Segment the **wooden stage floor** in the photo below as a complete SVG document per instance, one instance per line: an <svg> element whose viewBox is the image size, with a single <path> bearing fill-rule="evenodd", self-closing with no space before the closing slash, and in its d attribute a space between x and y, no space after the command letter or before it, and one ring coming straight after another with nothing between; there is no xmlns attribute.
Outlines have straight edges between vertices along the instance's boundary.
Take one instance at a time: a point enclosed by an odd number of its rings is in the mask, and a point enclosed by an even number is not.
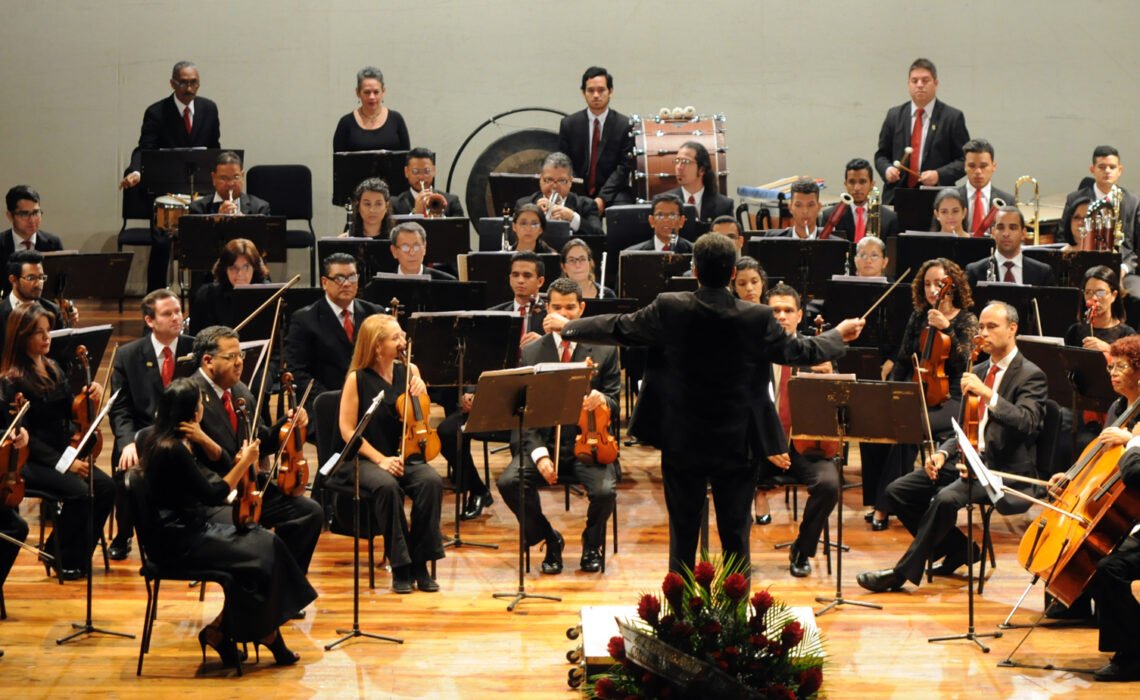
<svg viewBox="0 0 1140 700"><path fill-rule="evenodd" d="M352 621L352 540L324 533L309 576L320 597L304 619L284 629L289 645L303 656L298 666L279 670L268 663L247 666L245 676L237 679L211 656L202 667L195 633L220 610L221 590L211 586L204 604L184 583L165 584L152 645L141 679L134 675L138 641L99 636L59 646L54 642L85 616L83 581L58 584L27 553L21 553L4 589L9 618L0 622L1 670L14 697L169 697L192 694L213 697L262 697L479 698L508 695L518 698L575 697L567 685L566 652L576 645L564 636L584 605L634 605L641 592L658 591L667 561L667 528L657 453L641 447L623 450L624 479L619 488L620 552L610 556L605 575L577 572L585 498L572 496L570 512L563 511L561 489L543 491L544 510L567 540L565 573L552 577L536 573L543 553L535 549L534 572L525 577L528 592L562 595L563 601L526 600L511 614L491 593L516 589L516 521L499 499L479 520L463 524L464 539L499 544L500 549L450 548L438 568L441 593L400 596L388 591L389 573L378 570L376 591L363 582L360 623L365 631L405 638L402 645L358 639L327 653L322 648ZM892 565L910 538L894 519L889 530L873 533L865 522L858 488L845 493L845 534L852 551L843 559L843 591L847 597L883 604L882 612L847 605L818 619L830 659L825 669L823 696L833 698L1136 696L1137 686L1094 684L1089 674L997 667L1023 638L1025 631L1007 631L985 655L967 640L930 644L926 637L965 632L967 599L965 577L946 578L898 593L869 595L854 583L856 572ZM773 525L753 528L754 585L767 588L790 604L815 606L814 597L834 595L836 578L826 573L823 555L816 557L812 576L797 580L788 573L786 551L772 548L794 536L795 526L781 496L772 491ZM1026 520L995 516L993 527L998 563L977 603L977 632L991 632L1003 620L1029 580L1014 556ZM126 562L113 562L109 574L98 567L94 579L95 625L139 634L146 597L135 551ZM1014 658L1025 663L1092 669L1104 663L1093 629L1041 629L1033 633ZM1035 589L1017 620L1030 621L1041 608L1041 593ZM443 517L444 535L453 533L453 500L448 494ZM34 501L29 499L22 508L36 538ZM507 458L502 454L492 457L492 474L497 476ZM120 323L122 333L136 333L135 322ZM849 469L848 480L858 481L858 466Z"/></svg>

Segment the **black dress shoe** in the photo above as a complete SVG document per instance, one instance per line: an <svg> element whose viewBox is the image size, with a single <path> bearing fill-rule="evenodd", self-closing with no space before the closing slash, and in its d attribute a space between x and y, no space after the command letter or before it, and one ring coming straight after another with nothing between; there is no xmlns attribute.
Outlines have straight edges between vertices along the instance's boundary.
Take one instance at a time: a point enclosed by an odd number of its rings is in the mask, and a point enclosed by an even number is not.
<svg viewBox="0 0 1140 700"><path fill-rule="evenodd" d="M871 529L874 531L883 531L889 529L889 515L882 520L880 520L873 518L871 520Z"/></svg>
<svg viewBox="0 0 1140 700"><path fill-rule="evenodd" d="M115 537L112 541L109 547L108 554L110 559L118 561L125 560L132 549L132 541L130 537Z"/></svg>
<svg viewBox="0 0 1140 700"><path fill-rule="evenodd" d="M288 617L293 620L301 620L305 619L306 615L306 610L300 610L292 614Z"/></svg>
<svg viewBox="0 0 1140 700"><path fill-rule="evenodd" d="M1127 682L1140 680L1140 657L1134 656L1125 657L1119 652L1113 656L1109 663L1094 672L1094 680L1102 682Z"/></svg>
<svg viewBox="0 0 1140 700"><path fill-rule="evenodd" d="M1077 621L1084 621L1091 620L1094 616L1088 599L1078 601L1074 606L1066 606L1058 600L1054 600L1046 609L1045 614L1046 618L1054 620Z"/></svg>
<svg viewBox="0 0 1140 700"><path fill-rule="evenodd" d="M766 513L768 514L754 516L755 524L763 526L771 524L772 520L771 513Z"/></svg>
<svg viewBox="0 0 1140 700"><path fill-rule="evenodd" d="M789 550L790 572L793 576L802 578L811 575L812 569L809 558L798 550L797 546L793 544Z"/></svg>
<svg viewBox="0 0 1140 700"><path fill-rule="evenodd" d="M425 562L412 565L412 574L418 589L423 592L438 592L440 589L439 585L431 575Z"/></svg>
<svg viewBox="0 0 1140 700"><path fill-rule="evenodd" d="M953 575L955 571L967 563L967 557L965 552L959 552L947 555L939 565L931 568L931 574L937 576L948 576ZM980 561L981 553L981 549L974 544L974 560L975 564Z"/></svg>
<svg viewBox="0 0 1140 700"><path fill-rule="evenodd" d="M875 593L900 590L905 582L904 578L892 569L885 569L883 570L859 573L857 579L857 583L862 587L867 590Z"/></svg>
<svg viewBox="0 0 1140 700"><path fill-rule="evenodd" d="M864 518L865 522L870 523L874 520L874 511L869 511L864 514Z"/></svg>
<svg viewBox="0 0 1140 700"><path fill-rule="evenodd" d="M411 570L411 565L397 566L392 568L392 580L391 587L394 592L398 594L410 594L414 591Z"/></svg>
<svg viewBox="0 0 1140 700"><path fill-rule="evenodd" d="M546 554L541 566L541 570L542 574L555 575L559 574L563 571L562 552L564 545L564 538L556 531L552 531L551 535L545 540Z"/></svg>
<svg viewBox="0 0 1140 700"><path fill-rule="evenodd" d="M482 494L475 494L469 496L463 511L460 516L462 520L471 520L480 516L485 508L493 504L494 500L489 490Z"/></svg>
<svg viewBox="0 0 1140 700"><path fill-rule="evenodd" d="M603 555L600 548L588 547L584 547L580 562L580 570L592 573L602 571Z"/></svg>

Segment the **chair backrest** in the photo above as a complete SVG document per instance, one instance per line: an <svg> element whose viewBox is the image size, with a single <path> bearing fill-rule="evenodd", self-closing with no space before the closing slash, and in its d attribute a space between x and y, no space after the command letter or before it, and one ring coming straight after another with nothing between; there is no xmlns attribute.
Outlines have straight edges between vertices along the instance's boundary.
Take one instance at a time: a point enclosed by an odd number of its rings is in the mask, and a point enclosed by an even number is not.
<svg viewBox="0 0 1140 700"><path fill-rule="evenodd" d="M313 414L315 423L318 463L322 465L333 455L335 440L335 431L339 429L339 404L342 392L341 390L323 392L317 396L314 402Z"/></svg>
<svg viewBox="0 0 1140 700"><path fill-rule="evenodd" d="M251 167L246 173L247 191L251 194L267 201L273 214L291 219L311 220L313 216L312 191L312 173L306 165L259 165Z"/></svg>
<svg viewBox="0 0 1140 700"><path fill-rule="evenodd" d="M141 467L137 466L128 470L124 476L124 482L128 496L128 502L132 512L135 532L143 564L152 558L152 544L157 546L157 512L154 506L146 479Z"/></svg>
<svg viewBox="0 0 1140 700"><path fill-rule="evenodd" d="M121 212L124 223L129 220L150 220L152 216L154 198L147 193L142 185L122 190Z"/></svg>
<svg viewBox="0 0 1140 700"><path fill-rule="evenodd" d="M1055 473L1061 470L1056 463L1061 430L1061 410L1059 404L1050 398L1045 401L1045 412L1043 420L1043 426L1037 441L1037 471L1040 478L1047 480Z"/></svg>

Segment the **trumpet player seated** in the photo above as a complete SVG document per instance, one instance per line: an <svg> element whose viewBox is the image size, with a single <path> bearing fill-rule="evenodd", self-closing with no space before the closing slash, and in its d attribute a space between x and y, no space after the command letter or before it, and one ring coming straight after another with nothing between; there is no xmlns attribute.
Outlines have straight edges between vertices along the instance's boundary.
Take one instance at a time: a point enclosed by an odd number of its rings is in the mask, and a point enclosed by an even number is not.
<svg viewBox="0 0 1140 700"><path fill-rule="evenodd" d="M530 196L520 199L516 204L516 210L524 204L535 204L543 211L547 219L554 221L568 221L571 232L580 235L603 235L603 229L596 203L589 197L579 195L571 192L573 166L569 157L563 153L553 151L544 159L539 180L540 190Z"/></svg>
<svg viewBox="0 0 1140 700"><path fill-rule="evenodd" d="M404 174L410 188L394 198L391 203L393 213L397 215L414 215L424 217L464 217L464 212L458 197L452 194L438 191L433 189L436 172L436 154L428 148L418 147L407 152Z"/></svg>
<svg viewBox="0 0 1140 700"><path fill-rule="evenodd" d="M790 186L791 197L789 206L793 221L793 225L789 228L771 231L767 232L767 237L779 237L796 238L802 240L813 240L818 238L821 229L817 224L821 208L819 195L820 189L817 182L809 178L801 178ZM837 238L843 238L839 234L833 231L830 236Z"/></svg>
<svg viewBox="0 0 1140 700"><path fill-rule="evenodd" d="M511 217L512 223L511 227L514 241L507 244L507 250L517 252L531 252L541 254L555 254L555 250L541 239L546 227L547 218L542 208L535 204L522 204L516 208Z"/></svg>
<svg viewBox="0 0 1140 700"><path fill-rule="evenodd" d="M857 244L867 235L883 238L898 235L898 218L892 209L881 207L878 192L872 202L871 194L875 185L874 170L869 162L861 158L854 158L845 165L844 188L853 200L836 225L836 230ZM824 210L820 219L827 222L831 216L835 207L830 207ZM879 217L877 225L873 220L876 213Z"/></svg>
<svg viewBox="0 0 1140 700"><path fill-rule="evenodd" d="M998 198L1005 204L1013 204L1015 200L1014 196L993 186L991 182L993 175L997 168L994 149L991 143L984 139L972 139L963 146L963 158L967 179L967 183L957 189L968 204L964 225L966 231L976 231Z"/></svg>
<svg viewBox="0 0 1140 700"><path fill-rule="evenodd" d="M1016 309L1002 302L992 302L983 309L979 318L979 335L988 358L960 378L964 423L977 419L977 450L986 466L1018 476L1033 477L1036 469L1036 441L1042 426L1048 385L1043 371L1021 354L1016 347L1018 320ZM872 592L898 591L907 581L919 585L927 561L944 560L933 572L937 575L950 575L969 560L977 561L981 551L956 527L958 511L969 503L989 503L983 487L964 478L957 466L960 451L957 435L947 440L925 461L924 468L898 478L887 487L888 506L915 538L908 549L892 568L862 573L856 578L860 586ZM1008 493L997 503L997 511L1004 515L1025 512L1031 503ZM1032 486L1007 478L1011 488L1028 491ZM968 400L976 396L977 406Z"/></svg>
<svg viewBox="0 0 1140 700"><path fill-rule="evenodd" d="M392 235L390 251L398 265L396 274L403 276L415 276L426 275L435 280L455 280L455 277L444 271L425 266L423 262L427 251L427 234L423 226L413 221L404 221L392 229Z"/></svg>
<svg viewBox="0 0 1140 700"><path fill-rule="evenodd" d="M653 238L628 247L627 250L636 251L650 251L684 253L691 253L693 249L692 243L679 236L686 220L682 210L682 201L677 195L666 192L655 195L652 201L652 209L648 219L653 232Z"/></svg>
<svg viewBox="0 0 1140 700"><path fill-rule="evenodd" d="M585 306L579 285L569 278L560 278L551 284L544 327L549 331L538 341L523 348L522 365L532 365L542 362L583 362L590 358L597 368L591 377L591 390L583 399L581 416L577 425L563 425L557 449L555 428L527 429L521 437L524 475L525 520L521 522L528 547L545 541L546 553L541 568L542 574L560 574L563 568L562 555L564 539L543 514L537 487L543 481L552 485L561 478L582 484L589 499L585 528L582 534L581 571L599 572L603 565L606 525L614 509L616 484L620 467L617 462L617 444L610 432L610 417L617 414L620 389L620 371L615 347L564 340L554 328L581 317ZM512 512L519 516L519 469L517 448L519 435L514 434L511 441L513 460L497 481L498 492Z"/></svg>
<svg viewBox="0 0 1140 700"><path fill-rule="evenodd" d="M236 216L245 215L270 215L270 207L268 202L244 192L244 178L242 158L232 151L224 151L218 155L211 177L214 189L214 197L202 197L192 202L189 208L189 214L216 214Z"/></svg>
<svg viewBox="0 0 1140 700"><path fill-rule="evenodd" d="M994 241L993 256L968 264L966 270L971 286L982 280L1037 286L1056 286L1056 276L1051 266L1023 255L1022 244L1025 232L1024 218L1019 208L1012 205L1005 205L998 209L990 234Z"/></svg>
<svg viewBox="0 0 1140 700"><path fill-rule="evenodd" d="M1070 211L1070 207L1078 197L1087 197L1091 203L1104 202L1107 206L1104 214L1109 217L1111 227L1122 232L1124 238L1118 243L1122 259L1121 263L1122 287L1128 296L1140 296L1140 278L1137 267L1137 254L1140 244L1136 239L1135 219L1140 209L1140 197L1122 188L1118 182L1124 171L1119 151L1111 145L1100 145L1095 148L1092 155L1092 164L1089 169L1094 182L1069 194L1066 199L1065 211ZM1114 240L1110 245L1115 249L1116 244Z"/></svg>
<svg viewBox="0 0 1140 700"><path fill-rule="evenodd" d="M944 233L961 237L966 237L970 235L964 228L964 221L967 209L965 197L955 188L944 188L935 196L931 226L931 232Z"/></svg>

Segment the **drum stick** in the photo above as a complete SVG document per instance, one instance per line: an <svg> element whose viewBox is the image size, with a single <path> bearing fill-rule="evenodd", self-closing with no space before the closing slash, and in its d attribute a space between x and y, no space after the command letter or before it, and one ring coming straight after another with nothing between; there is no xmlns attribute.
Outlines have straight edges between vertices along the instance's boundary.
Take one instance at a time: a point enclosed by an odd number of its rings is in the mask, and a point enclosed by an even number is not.
<svg viewBox="0 0 1140 700"><path fill-rule="evenodd" d="M908 267L896 281L882 294L860 318L865 321L868 316L890 293L910 272L911 268Z"/></svg>
<svg viewBox="0 0 1140 700"><path fill-rule="evenodd" d="M916 177L920 177L920 174L902 163L900 160L895 160L893 163L894 167Z"/></svg>

